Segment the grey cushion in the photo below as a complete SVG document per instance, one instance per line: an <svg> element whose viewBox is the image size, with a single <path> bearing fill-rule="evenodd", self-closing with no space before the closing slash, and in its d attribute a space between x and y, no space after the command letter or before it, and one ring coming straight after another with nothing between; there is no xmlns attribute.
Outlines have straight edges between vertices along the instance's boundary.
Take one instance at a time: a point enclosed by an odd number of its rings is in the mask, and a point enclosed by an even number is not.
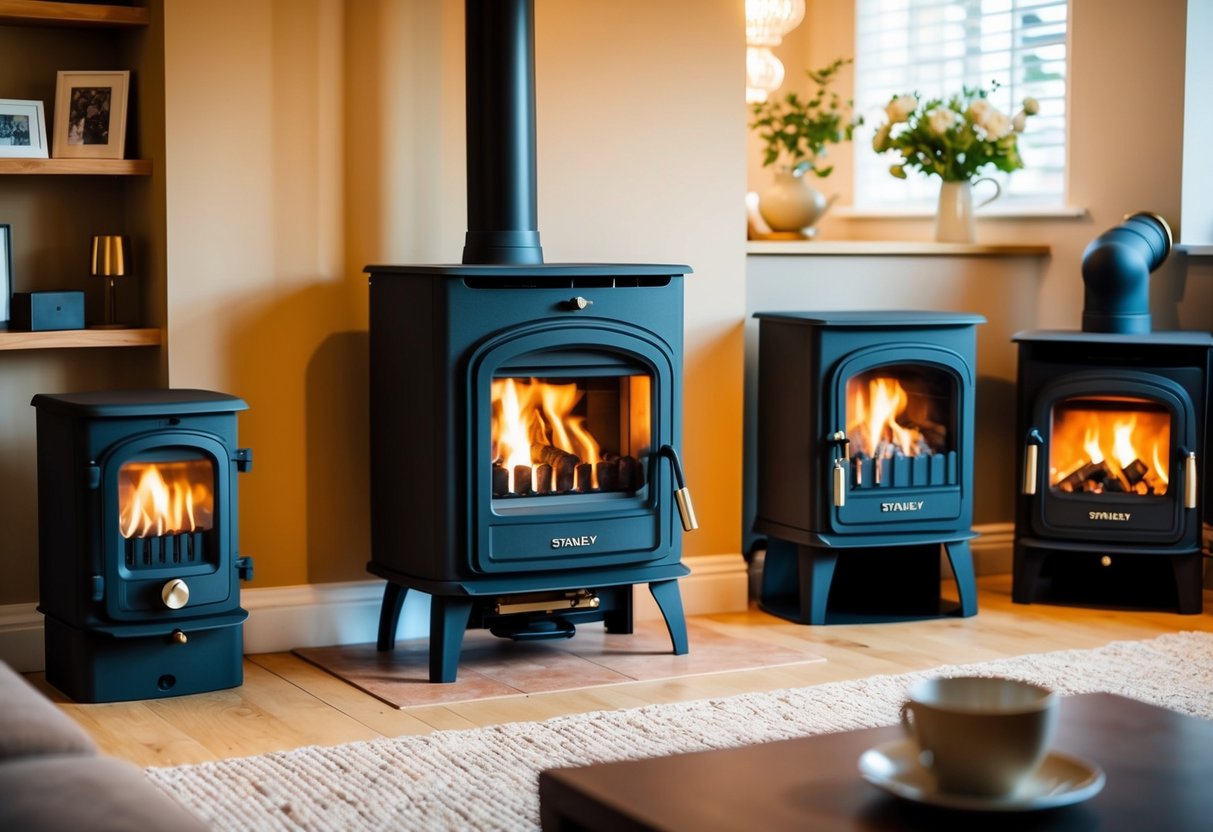
<svg viewBox="0 0 1213 832"><path fill-rule="evenodd" d="M4 663L0 661L0 761L37 754L95 754L97 749L88 734L21 676Z"/></svg>
<svg viewBox="0 0 1213 832"><path fill-rule="evenodd" d="M67 830L87 830L91 832L201 832L208 826L148 781L140 770L128 762L100 756L58 755L0 762L0 829L27 832L63 832Z"/></svg>

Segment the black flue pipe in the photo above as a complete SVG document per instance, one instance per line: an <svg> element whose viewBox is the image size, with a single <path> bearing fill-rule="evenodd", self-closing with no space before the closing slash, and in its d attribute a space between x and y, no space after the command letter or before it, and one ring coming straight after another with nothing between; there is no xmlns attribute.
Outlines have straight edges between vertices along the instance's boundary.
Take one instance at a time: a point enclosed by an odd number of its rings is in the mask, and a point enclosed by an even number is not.
<svg viewBox="0 0 1213 832"><path fill-rule="evenodd" d="M543 263L537 225L536 127L534 73L534 0L465 0L466 59L467 202L468 224L463 255L463 264L526 265Z"/></svg>
<svg viewBox="0 0 1213 832"><path fill-rule="evenodd" d="M1089 244L1082 257L1082 275L1085 287L1082 327L1084 331L1129 334L1148 334L1152 328L1149 306L1149 275L1166 260L1172 245L1172 230L1161 216L1148 212L1139 212L1129 216L1119 225L1105 232Z"/></svg>

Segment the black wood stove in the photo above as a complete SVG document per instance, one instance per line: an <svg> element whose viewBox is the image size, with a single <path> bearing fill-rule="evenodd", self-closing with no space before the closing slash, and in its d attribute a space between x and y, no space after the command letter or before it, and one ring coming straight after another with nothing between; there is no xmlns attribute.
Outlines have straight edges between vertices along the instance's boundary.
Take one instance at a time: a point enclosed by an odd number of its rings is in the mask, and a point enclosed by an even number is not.
<svg viewBox="0 0 1213 832"><path fill-rule="evenodd" d="M1046 331L1019 333L1018 428L1024 443L1017 501L1013 585L1013 600L1024 604L1036 600L1176 609L1180 613L1199 613L1202 608L1202 522L1209 509L1207 488L1203 504L1199 493L1207 444L1212 335L1201 332L1151 332L1146 280L1170 252L1170 230L1160 217L1139 213L1094 241L1083 256L1085 288L1084 332Z"/></svg>
<svg viewBox="0 0 1213 832"><path fill-rule="evenodd" d="M976 326L985 320L974 314L908 312L759 312L759 330L756 484L756 515L752 520L757 546L765 546L760 602L771 613L805 624L884 620L945 614L974 615L977 603L971 553L973 442ZM958 587L959 605L940 601L941 546L947 555Z"/></svg>
<svg viewBox="0 0 1213 832"><path fill-rule="evenodd" d="M412 589L431 595L430 680L454 681L463 634L471 626L513 639L569 637L579 622L603 621L609 632L632 632L632 586L647 583L665 618L675 654L689 647L677 580L690 572L681 562L681 531L696 525L680 467L684 265L544 264L536 230L533 47L533 10L531 0L469 0L467 7L468 230L462 265L366 267L370 276L372 573L387 580L378 635L379 650L393 649L404 597Z"/></svg>
<svg viewBox="0 0 1213 832"><path fill-rule="evenodd" d="M31 402L37 408L40 604L45 623L46 680L79 702L97 702L154 698L234 687L242 682L242 623L248 614L240 607L239 580L252 578L252 559L238 556L236 475L251 466L251 451L236 446L236 414L248 406L233 396L197 390L147 390L37 395Z"/></svg>

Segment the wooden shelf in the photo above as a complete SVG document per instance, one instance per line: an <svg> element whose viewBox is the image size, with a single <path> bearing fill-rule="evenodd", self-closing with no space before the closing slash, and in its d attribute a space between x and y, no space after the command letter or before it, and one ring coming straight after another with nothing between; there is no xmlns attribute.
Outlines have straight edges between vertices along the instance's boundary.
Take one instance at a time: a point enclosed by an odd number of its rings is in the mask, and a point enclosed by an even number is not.
<svg viewBox="0 0 1213 832"><path fill-rule="evenodd" d="M0 331L0 350L18 350L74 348L129 347L157 346L162 342L161 330L157 328L133 328L129 329L92 329L28 332L24 331Z"/></svg>
<svg viewBox="0 0 1213 832"><path fill-rule="evenodd" d="M752 255L877 256L956 256L1041 257L1050 255L1052 249L1047 245L970 244L900 241L791 241L749 240L746 245L747 254Z"/></svg>
<svg viewBox="0 0 1213 832"><path fill-rule="evenodd" d="M53 2L49 0L0 0L0 24L67 26L131 27L145 26L149 25L149 13L146 7L64 2Z"/></svg>
<svg viewBox="0 0 1213 832"><path fill-rule="evenodd" d="M114 175L143 176L150 175L152 171L152 161L143 159L48 159L26 158L0 158L0 174L11 175L33 174L56 175Z"/></svg>

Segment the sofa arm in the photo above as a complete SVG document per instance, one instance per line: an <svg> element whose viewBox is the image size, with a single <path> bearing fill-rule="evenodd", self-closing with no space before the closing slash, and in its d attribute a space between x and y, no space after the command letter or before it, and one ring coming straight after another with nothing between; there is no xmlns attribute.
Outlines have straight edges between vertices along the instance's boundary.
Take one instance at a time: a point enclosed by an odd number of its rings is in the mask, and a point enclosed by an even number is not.
<svg viewBox="0 0 1213 832"><path fill-rule="evenodd" d="M87 733L20 675L0 661L0 762L20 757L48 754L96 754L97 748Z"/></svg>

